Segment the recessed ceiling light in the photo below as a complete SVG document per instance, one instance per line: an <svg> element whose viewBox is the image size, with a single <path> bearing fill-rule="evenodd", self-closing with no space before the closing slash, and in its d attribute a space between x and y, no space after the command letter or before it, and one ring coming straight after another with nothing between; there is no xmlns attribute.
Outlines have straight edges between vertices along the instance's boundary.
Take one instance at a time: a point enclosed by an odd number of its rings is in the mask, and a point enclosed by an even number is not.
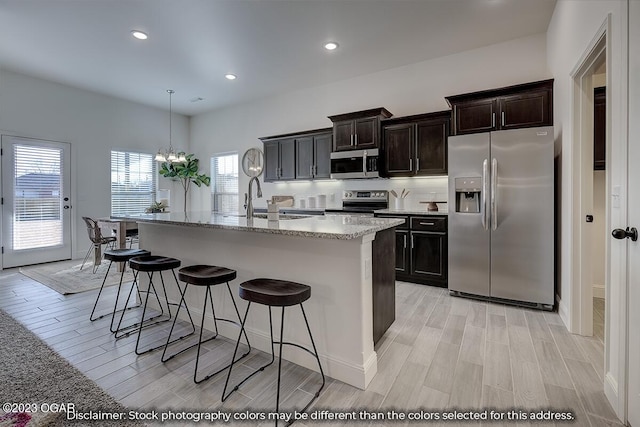
<svg viewBox="0 0 640 427"><path fill-rule="evenodd" d="M329 42L324 45L324 47L325 49L331 51L337 49L339 45L335 42Z"/></svg>
<svg viewBox="0 0 640 427"><path fill-rule="evenodd" d="M229 73L227 74L225 74L225 78L229 80L234 80L238 77L236 75Z"/></svg>
<svg viewBox="0 0 640 427"><path fill-rule="evenodd" d="M148 39L148 35L144 32L137 30L132 30L131 33L133 37L140 40L144 40Z"/></svg>

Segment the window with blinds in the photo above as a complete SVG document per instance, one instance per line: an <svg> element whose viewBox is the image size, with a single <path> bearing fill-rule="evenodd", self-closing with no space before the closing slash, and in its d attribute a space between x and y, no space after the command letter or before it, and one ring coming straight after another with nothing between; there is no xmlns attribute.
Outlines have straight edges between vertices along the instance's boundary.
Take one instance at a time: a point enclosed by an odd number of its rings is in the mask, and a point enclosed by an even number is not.
<svg viewBox="0 0 640 427"><path fill-rule="evenodd" d="M157 188L157 167L153 154L119 151L111 151L111 215L141 214L155 201L155 195Z"/></svg>
<svg viewBox="0 0 640 427"><path fill-rule="evenodd" d="M224 153L226 154L214 155L211 159L211 180L212 202L212 211L219 212L233 212L238 210L238 172L239 166L237 153Z"/></svg>
<svg viewBox="0 0 640 427"><path fill-rule="evenodd" d="M61 168L62 164L62 153L61 149L21 145L14 145L14 178L13 250L41 248L61 245L63 242Z"/></svg>

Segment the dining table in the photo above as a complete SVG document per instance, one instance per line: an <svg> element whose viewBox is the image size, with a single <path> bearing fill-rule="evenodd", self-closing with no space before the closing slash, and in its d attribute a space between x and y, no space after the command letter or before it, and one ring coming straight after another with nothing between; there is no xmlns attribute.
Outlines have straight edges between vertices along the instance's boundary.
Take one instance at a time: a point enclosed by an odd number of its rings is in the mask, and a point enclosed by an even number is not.
<svg viewBox="0 0 640 427"><path fill-rule="evenodd" d="M116 219L108 217L103 218L98 218L97 222L104 235L112 235L116 238L115 247L122 249L126 248L127 240L127 233L131 233L134 229L137 233L138 223L135 221L124 219ZM94 261L95 265L101 264L102 256L100 248L96 248L94 256L95 256ZM122 271L125 267L125 263L118 263L118 271Z"/></svg>

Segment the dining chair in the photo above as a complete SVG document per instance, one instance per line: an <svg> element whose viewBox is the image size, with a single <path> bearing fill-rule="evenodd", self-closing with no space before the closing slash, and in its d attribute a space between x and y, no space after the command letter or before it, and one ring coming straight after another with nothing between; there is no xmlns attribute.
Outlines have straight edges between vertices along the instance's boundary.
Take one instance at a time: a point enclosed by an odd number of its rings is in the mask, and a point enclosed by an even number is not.
<svg viewBox="0 0 640 427"><path fill-rule="evenodd" d="M102 245L106 245L112 248L116 241L116 237L110 236L103 236L97 221L89 217L82 217L87 227L88 234L91 244L85 256L80 269L81 271L83 267L92 251L100 250L101 252ZM96 272L99 264L94 262L92 273Z"/></svg>

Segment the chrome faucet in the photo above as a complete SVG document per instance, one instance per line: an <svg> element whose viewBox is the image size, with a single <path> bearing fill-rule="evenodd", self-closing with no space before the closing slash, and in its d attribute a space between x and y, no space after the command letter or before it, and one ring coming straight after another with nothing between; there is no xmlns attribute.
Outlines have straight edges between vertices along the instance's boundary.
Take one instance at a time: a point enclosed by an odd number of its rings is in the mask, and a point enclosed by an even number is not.
<svg viewBox="0 0 640 427"><path fill-rule="evenodd" d="M248 193L245 193L245 202L244 206L246 209L246 219L252 219L254 215L253 201L253 189L252 191L253 182L255 181L257 185L257 195L256 193L257 198L262 198L262 193L260 183L257 176L251 178L248 185Z"/></svg>

